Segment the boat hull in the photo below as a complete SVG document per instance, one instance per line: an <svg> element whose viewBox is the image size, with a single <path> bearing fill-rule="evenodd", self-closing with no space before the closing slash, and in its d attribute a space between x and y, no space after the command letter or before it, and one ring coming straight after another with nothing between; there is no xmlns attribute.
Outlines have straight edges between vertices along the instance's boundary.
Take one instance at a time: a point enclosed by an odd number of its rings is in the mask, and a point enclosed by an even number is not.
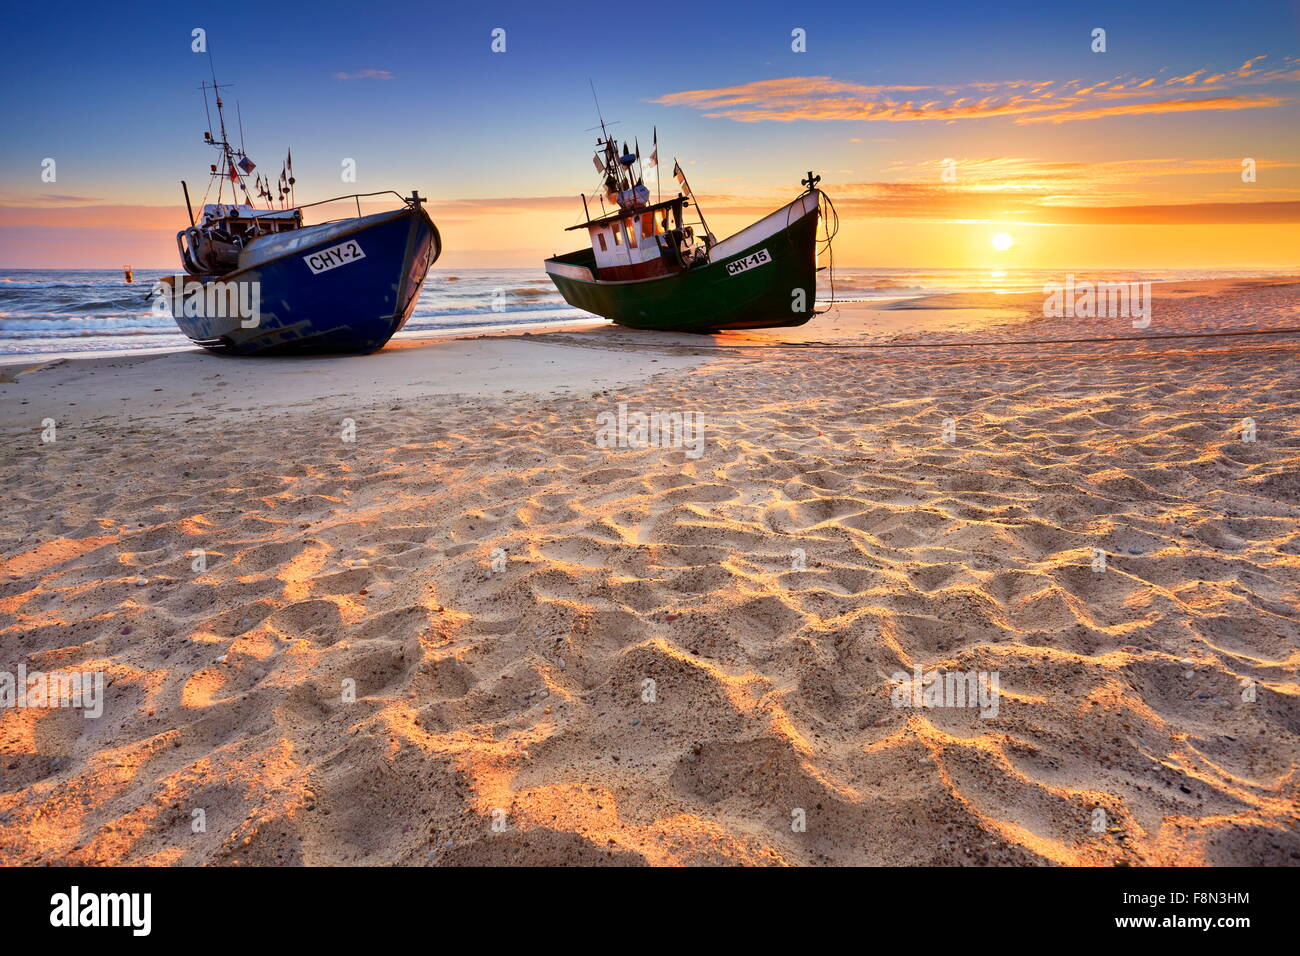
<svg viewBox="0 0 1300 956"><path fill-rule="evenodd" d="M813 317L816 285L816 239L818 219L818 193L809 193L746 230L714 247L709 264L661 277L626 281L602 281L594 278L594 256L589 248L548 260L545 265L554 284L569 304L604 317L620 325L637 329L704 333L736 329L799 326Z"/></svg>
<svg viewBox="0 0 1300 956"><path fill-rule="evenodd" d="M304 228L255 241L241 255L239 269L224 276L164 278L168 306L181 331L197 344L217 352L242 355L301 353L367 353L381 348L404 325L413 310L428 269L440 254L440 237L430 218L420 206ZM186 308L188 297L175 291L178 278L188 285L221 282L248 303L255 287L258 308L255 320L227 309Z"/></svg>

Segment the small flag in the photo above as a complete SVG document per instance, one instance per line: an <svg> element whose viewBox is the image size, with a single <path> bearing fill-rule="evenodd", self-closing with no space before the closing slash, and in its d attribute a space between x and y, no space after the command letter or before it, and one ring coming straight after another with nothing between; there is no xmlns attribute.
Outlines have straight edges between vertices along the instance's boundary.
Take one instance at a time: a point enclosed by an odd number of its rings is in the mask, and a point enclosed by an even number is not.
<svg viewBox="0 0 1300 956"><path fill-rule="evenodd" d="M243 171L245 175L251 174L256 167L254 163L245 155L238 163L239 168Z"/></svg>
<svg viewBox="0 0 1300 956"><path fill-rule="evenodd" d="M605 167L597 156L593 156L592 158L594 166L598 172L604 172Z"/></svg>
<svg viewBox="0 0 1300 956"><path fill-rule="evenodd" d="M649 167L652 168L657 167L658 163L657 138L657 127L655 127L653 137L654 135L652 152L649 159Z"/></svg>
<svg viewBox="0 0 1300 956"><path fill-rule="evenodd" d="M680 184L685 195L689 196L693 196L690 188L684 173L681 169L680 165L675 160L673 174Z"/></svg>

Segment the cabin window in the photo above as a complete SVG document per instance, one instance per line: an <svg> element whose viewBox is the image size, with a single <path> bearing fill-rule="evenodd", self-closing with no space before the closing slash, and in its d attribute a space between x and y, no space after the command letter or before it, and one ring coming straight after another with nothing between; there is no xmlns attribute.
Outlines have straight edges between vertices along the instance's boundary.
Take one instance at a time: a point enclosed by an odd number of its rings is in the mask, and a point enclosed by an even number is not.
<svg viewBox="0 0 1300 956"><path fill-rule="evenodd" d="M614 240L616 246L621 246L620 230L616 224L611 230Z"/></svg>
<svg viewBox="0 0 1300 956"><path fill-rule="evenodd" d="M596 237L599 243L599 247L602 252L607 251L607 245L605 237L603 233L597 233Z"/></svg>
<svg viewBox="0 0 1300 956"><path fill-rule="evenodd" d="M643 237L653 237L656 231L655 226L655 218L653 212L646 212L642 218L642 233Z"/></svg>

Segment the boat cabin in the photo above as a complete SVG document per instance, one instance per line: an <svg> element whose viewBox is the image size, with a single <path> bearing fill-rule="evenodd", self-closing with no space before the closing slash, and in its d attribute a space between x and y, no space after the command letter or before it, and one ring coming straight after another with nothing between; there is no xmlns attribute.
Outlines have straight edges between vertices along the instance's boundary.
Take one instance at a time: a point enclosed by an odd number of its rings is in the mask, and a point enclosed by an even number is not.
<svg viewBox="0 0 1300 956"><path fill-rule="evenodd" d="M654 204L636 204L610 215L571 227L569 231L584 228L589 232L597 277L605 281L640 280L682 271L701 261L707 261L707 248L695 241L693 228L684 224L683 211L689 200L680 195L672 199Z"/></svg>
<svg viewBox="0 0 1300 956"><path fill-rule="evenodd" d="M272 209L258 210L248 204L204 204L200 227L218 227L229 233L252 237L259 235L287 231L300 228L302 224L302 215L298 209Z"/></svg>
<svg viewBox="0 0 1300 956"><path fill-rule="evenodd" d="M295 208L259 210L249 205L216 203L203 205L201 218L196 225L181 231L177 237L182 263L188 273L201 276L225 274L237 268L241 252L260 236L301 229L303 223L301 211Z"/></svg>

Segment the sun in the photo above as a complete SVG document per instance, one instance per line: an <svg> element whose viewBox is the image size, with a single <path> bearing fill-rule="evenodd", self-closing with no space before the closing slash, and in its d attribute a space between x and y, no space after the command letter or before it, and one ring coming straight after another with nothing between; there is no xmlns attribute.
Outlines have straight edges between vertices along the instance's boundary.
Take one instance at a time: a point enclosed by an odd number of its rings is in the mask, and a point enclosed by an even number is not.
<svg viewBox="0 0 1300 956"><path fill-rule="evenodd" d="M997 233L991 236L991 243L994 249L998 251L1006 251L1014 245L1014 238L1008 233Z"/></svg>

